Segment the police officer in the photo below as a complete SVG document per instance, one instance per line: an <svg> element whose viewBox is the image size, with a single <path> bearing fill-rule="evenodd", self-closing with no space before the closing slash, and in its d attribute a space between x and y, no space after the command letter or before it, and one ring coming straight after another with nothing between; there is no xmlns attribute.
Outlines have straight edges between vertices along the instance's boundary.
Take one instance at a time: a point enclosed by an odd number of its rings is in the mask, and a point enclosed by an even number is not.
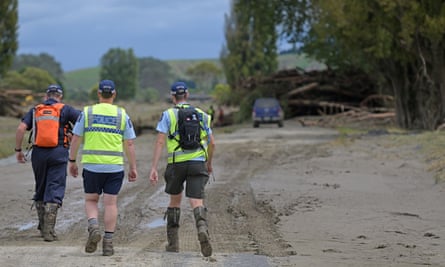
<svg viewBox="0 0 445 267"><path fill-rule="evenodd" d="M167 144L168 162L164 176L166 184L165 187L165 192L170 195L170 201L166 212L167 224L167 237L168 243L165 249L170 252L179 252L179 242L178 233L182 192L186 182L186 187L185 194L189 199L190 204L193 210L202 254L207 257L212 255L212 250L208 230L207 210L204 204L204 189L209 179L209 175L212 171L212 160L214 148L214 140L210 126L210 116L201 110L197 108L198 112L202 115L201 128L201 142L202 148L195 150L187 150L175 151L178 147L178 140L175 138L168 138L172 131L176 130L178 115L178 108L189 106L187 103L188 92L186 84L182 82L176 82L171 87L172 102L177 106L163 112L160 120L157 125L158 136L155 145L152 164L149 179L154 186L158 181L158 174L157 167L164 144Z"/></svg>
<svg viewBox="0 0 445 267"><path fill-rule="evenodd" d="M133 141L136 137L130 118L124 109L113 104L116 94L115 83L110 80L102 80L99 84L98 95L99 103L92 106L86 106L74 127L73 132L72 144L69 157L69 173L74 177L78 177L78 167L76 163L77 153L83 136L82 162L83 166L83 178L85 197L85 208L88 221L88 239L85 246L85 252L92 253L97 250L97 245L102 237L99 231L99 224L98 220L99 212L98 204L100 196L103 192L104 212L104 221L103 256L110 256L114 254L112 239L116 226L118 213L117 206L117 197L122 187L124 175L124 152L127 157L129 165L128 182L136 181L137 177L135 150Z"/></svg>
<svg viewBox="0 0 445 267"><path fill-rule="evenodd" d="M32 167L35 179L35 193L33 197L36 206L39 223L38 228L45 241L53 241L58 239L54 229L56 221L57 213L58 208L62 206L65 193L66 184L68 153L68 148L69 144L66 137L66 130L69 124L74 124L81 112L68 105L61 106L59 118L54 117L58 122L59 127L55 129L46 128L44 129L39 129L35 113L37 107L32 108L26 113L18 127L16 133L16 145L15 150L16 154L16 158L19 163L26 163L25 157L21 147L25 132L32 130L34 136L41 134L48 131L48 134L54 135L56 139L56 143L54 147L47 147L39 146L34 141L31 157ZM47 87L46 92L46 99L41 106L55 105L62 102L63 90L59 85L54 84Z"/></svg>

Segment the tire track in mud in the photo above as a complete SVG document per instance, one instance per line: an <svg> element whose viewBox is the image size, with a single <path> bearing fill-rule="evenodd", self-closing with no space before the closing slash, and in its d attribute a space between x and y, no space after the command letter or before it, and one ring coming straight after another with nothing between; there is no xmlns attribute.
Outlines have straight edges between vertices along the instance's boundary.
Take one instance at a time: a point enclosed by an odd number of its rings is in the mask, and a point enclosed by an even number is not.
<svg viewBox="0 0 445 267"><path fill-rule="evenodd" d="M234 253L251 253L273 257L278 256L285 256L289 254L285 251L289 246L282 239L274 223L276 220L274 212L268 207L266 207L261 203L257 203L254 194L250 185L250 180L256 172L268 165L267 158L263 158L260 153L256 152L250 148L255 146L245 145L239 145L223 144L218 147L218 156L215 160L220 168L216 170L219 174L215 183L210 185L208 191L208 204L210 211L209 215L211 220L211 234L214 238L218 247L218 251Z"/></svg>
<svg viewBox="0 0 445 267"><path fill-rule="evenodd" d="M222 142L218 145L214 161L216 181L211 176L207 191L206 205L209 210L209 230L215 252L228 253L251 253L272 256L285 256L287 245L281 238L275 226L277 218L274 210L266 203L256 200L249 180L258 172L265 168L273 166L271 160L282 152L274 152L270 155L265 155L258 145L263 144L265 140L252 140L241 138L241 142L231 143ZM168 201L168 197L163 191L163 169L165 165L163 156L159 165L160 182L156 187L150 186L148 176L155 136L148 134L138 138L136 142L139 149L136 150L139 176L137 183L124 182L123 189L118 198L118 220L116 232L114 237L116 246L132 246L140 248L144 251L163 251L166 240L165 233L165 223L163 217ZM80 177L76 180L69 175L65 202L63 207L59 211L58 221L56 228L60 238L58 245L75 245L82 248L87 237L86 222L84 211L82 181ZM199 244L196 237L196 232L193 215L186 198L184 196L180 224L180 251L199 252ZM16 233L10 237L6 237L3 241L20 239L24 236L36 235L36 242L40 241L37 231L33 225L30 229ZM272 147L281 142L273 139L265 144ZM34 210L27 215L35 222ZM103 231L103 219L101 214L101 228ZM100 210L102 215L103 208L100 202ZM16 232L13 228L6 232ZM288 150L284 156L291 154ZM28 168L25 172L32 173Z"/></svg>
<svg viewBox="0 0 445 267"><path fill-rule="evenodd" d="M267 158L261 156L261 152L249 149L250 145L220 144L214 160L215 178L211 177L206 192L206 205L209 211L209 232L214 253L250 253L258 255L275 256L286 256L289 245L284 241L278 232L275 224L277 220L274 210L263 203L256 201L249 180L259 170L270 163ZM119 197L126 202L120 201L118 228L116 232L116 243L122 245L126 244L141 248L141 253L147 252L164 252L166 243L164 214L168 201L168 197L163 191L164 184L163 179L155 188L148 185L147 173L140 174L140 178L144 181L138 181L139 185L129 188ZM200 248L197 240L195 224L192 211L186 198L184 197L181 208L181 215L179 232L180 238L180 251L199 254ZM153 222L158 222L157 227L146 226ZM160 177L163 177L163 169L159 169ZM161 167L165 162L160 162Z"/></svg>

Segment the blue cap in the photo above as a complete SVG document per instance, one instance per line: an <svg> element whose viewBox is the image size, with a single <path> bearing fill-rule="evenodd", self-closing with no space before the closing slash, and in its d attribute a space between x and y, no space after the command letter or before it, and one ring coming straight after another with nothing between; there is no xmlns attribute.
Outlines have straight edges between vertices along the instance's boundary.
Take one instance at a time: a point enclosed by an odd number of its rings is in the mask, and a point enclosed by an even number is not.
<svg viewBox="0 0 445 267"><path fill-rule="evenodd" d="M63 91L60 85L54 84L52 84L48 86L46 90L46 93L56 93L63 94Z"/></svg>
<svg viewBox="0 0 445 267"><path fill-rule="evenodd" d="M175 82L171 87L171 94L174 95L181 95L186 93L187 91L187 87L185 83L183 82Z"/></svg>
<svg viewBox="0 0 445 267"><path fill-rule="evenodd" d="M111 80L103 80L99 83L99 87L98 91L101 93L114 93L115 91L115 85L113 81Z"/></svg>

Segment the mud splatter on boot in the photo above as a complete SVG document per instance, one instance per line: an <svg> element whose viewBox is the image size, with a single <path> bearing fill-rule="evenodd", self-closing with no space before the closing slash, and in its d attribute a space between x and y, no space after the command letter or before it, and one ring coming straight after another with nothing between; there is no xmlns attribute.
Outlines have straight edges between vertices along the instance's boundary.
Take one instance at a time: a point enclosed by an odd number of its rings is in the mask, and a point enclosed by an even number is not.
<svg viewBox="0 0 445 267"><path fill-rule="evenodd" d="M112 239L107 238L103 238L103 244L102 242L103 248L103 256L110 256L114 255L114 249Z"/></svg>
<svg viewBox="0 0 445 267"><path fill-rule="evenodd" d="M98 242L101 240L101 236L100 232L99 227L97 224L93 224L88 227L88 232L89 234L88 239L85 246L85 252L88 253L92 253L96 251Z"/></svg>
<svg viewBox="0 0 445 267"><path fill-rule="evenodd" d="M39 222L37 228L40 232L41 237L45 236L43 234L44 217L45 215L45 207L43 201L35 201L35 205L38 217Z"/></svg>
<svg viewBox="0 0 445 267"><path fill-rule="evenodd" d="M57 215L58 207L59 209L59 204L55 203L46 203L45 205L45 209L43 225L43 237L45 241L51 242L57 240L58 240L57 236L55 232L55 227Z"/></svg>
<svg viewBox="0 0 445 267"><path fill-rule="evenodd" d="M202 207L197 207L193 210L196 223L196 225L198 233L198 239L200 243L201 249L203 256L208 257L212 255L212 248L210 243L210 239L208 231L207 216L207 210L205 207L201 206Z"/></svg>
<svg viewBox="0 0 445 267"><path fill-rule="evenodd" d="M171 208L169 207L166 212L164 217L164 221L166 217L167 219L167 239L168 243L166 246L166 251L171 252L179 252L179 239L178 232L179 226L180 212L180 208Z"/></svg>

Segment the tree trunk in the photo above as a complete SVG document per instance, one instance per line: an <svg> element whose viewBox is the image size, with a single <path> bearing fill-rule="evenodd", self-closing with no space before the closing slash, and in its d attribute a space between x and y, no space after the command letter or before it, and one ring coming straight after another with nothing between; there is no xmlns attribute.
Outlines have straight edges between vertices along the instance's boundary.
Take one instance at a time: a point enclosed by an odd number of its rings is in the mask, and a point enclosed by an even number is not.
<svg viewBox="0 0 445 267"><path fill-rule="evenodd" d="M432 67L435 71L430 74L425 68L419 60L417 63L405 64L395 63L389 65L387 61L384 69L388 81L391 85L394 92L396 113L396 121L399 127L407 129L417 129L434 130L443 122L444 114L443 104L445 85L444 78L438 73L443 73L445 66L437 66ZM440 65L441 59L435 62Z"/></svg>

